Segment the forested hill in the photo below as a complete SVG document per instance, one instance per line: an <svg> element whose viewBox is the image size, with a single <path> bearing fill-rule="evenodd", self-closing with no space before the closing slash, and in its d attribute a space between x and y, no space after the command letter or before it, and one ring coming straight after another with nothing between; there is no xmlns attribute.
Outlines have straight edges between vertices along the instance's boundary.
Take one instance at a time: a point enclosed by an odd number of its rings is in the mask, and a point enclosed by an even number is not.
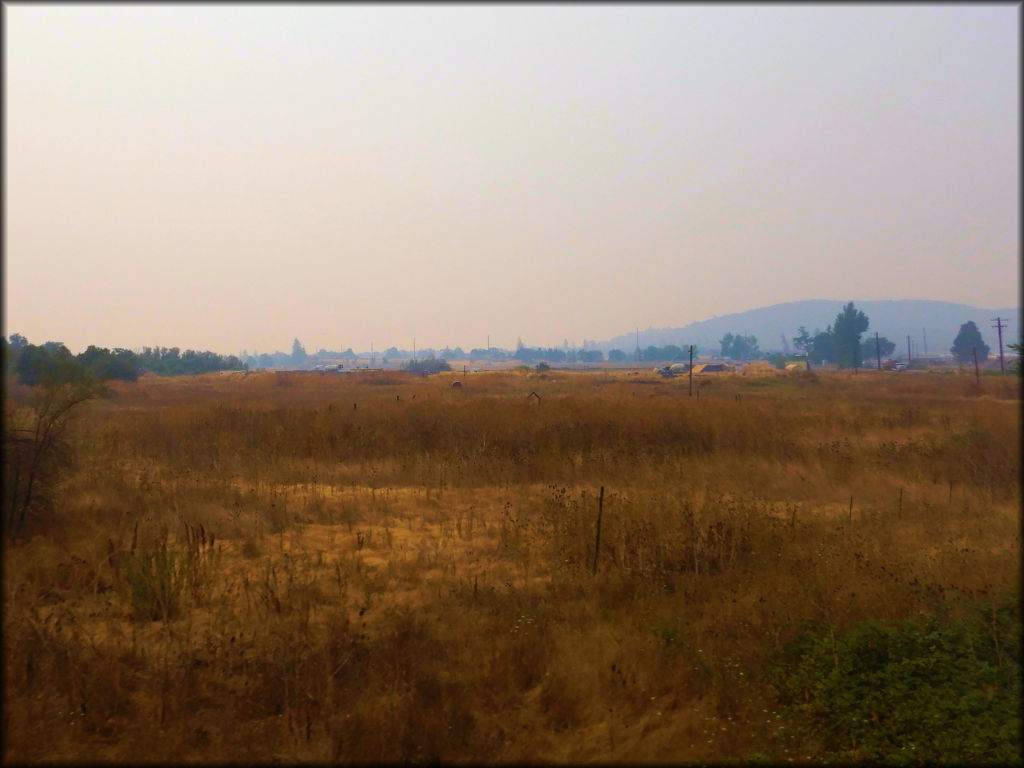
<svg viewBox="0 0 1024 768"><path fill-rule="evenodd" d="M870 323L868 334L873 336L875 331L905 348L907 336L911 337L915 354L937 355L948 352L962 324L974 321L987 344L997 351L998 339L992 320L998 316L1011 322L1003 332L1004 344L1020 337L1020 308L982 308L950 302L926 300L887 300L865 301L853 299L856 307L868 316ZM639 347L696 344L705 354L718 349L720 339L727 333L756 335L761 351L782 350L782 334L790 345L800 325L812 334L818 329L824 331L835 319L849 300L831 300L816 299L784 303L716 317L680 327L639 330ZM597 344L597 348L632 350L636 347L636 332L629 332Z"/></svg>

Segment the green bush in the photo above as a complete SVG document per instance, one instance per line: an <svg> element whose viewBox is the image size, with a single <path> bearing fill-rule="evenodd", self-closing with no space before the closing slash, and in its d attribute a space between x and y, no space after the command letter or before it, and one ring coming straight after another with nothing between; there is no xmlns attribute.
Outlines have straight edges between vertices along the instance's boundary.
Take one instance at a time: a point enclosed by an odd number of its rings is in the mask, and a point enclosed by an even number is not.
<svg viewBox="0 0 1024 768"><path fill-rule="evenodd" d="M801 637L790 660L774 667L773 676L781 707L780 716L803 750L816 752L818 757L846 761L880 761L890 763L980 763L1021 764L1020 701L1020 612L1017 594L969 606L963 617L949 622L933 614L890 627L876 621L864 621L842 633L834 627L820 628Z"/></svg>

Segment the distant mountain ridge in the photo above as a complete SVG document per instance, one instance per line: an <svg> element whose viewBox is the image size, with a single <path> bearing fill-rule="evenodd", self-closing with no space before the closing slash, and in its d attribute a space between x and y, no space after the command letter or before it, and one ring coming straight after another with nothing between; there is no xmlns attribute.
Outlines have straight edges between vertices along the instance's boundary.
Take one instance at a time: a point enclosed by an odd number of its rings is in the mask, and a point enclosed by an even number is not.
<svg viewBox="0 0 1024 768"><path fill-rule="evenodd" d="M951 302L927 300L884 300L864 301L853 299L855 306L866 314L870 323L865 339L876 332L897 344L897 354L906 355L907 335L911 336L913 355L939 355L948 353L962 324L973 320L994 355L998 355L998 336L992 321L998 316L1010 322L1003 332L1004 345L1020 338L1020 307L989 309ZM812 299L778 304L712 318L680 327L639 330L639 347L696 344L702 354L714 354L719 348L719 340L728 333L756 336L761 351L783 350L782 335L790 346L799 326L804 326L811 335L830 326L849 300ZM632 353L637 344L637 332L630 332L593 345L605 351L616 348Z"/></svg>

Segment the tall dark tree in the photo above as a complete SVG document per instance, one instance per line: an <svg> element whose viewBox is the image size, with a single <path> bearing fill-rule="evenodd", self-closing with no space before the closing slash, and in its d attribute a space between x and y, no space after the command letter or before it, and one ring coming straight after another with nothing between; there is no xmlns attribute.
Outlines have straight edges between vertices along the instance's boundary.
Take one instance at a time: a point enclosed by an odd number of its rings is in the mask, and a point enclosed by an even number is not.
<svg viewBox="0 0 1024 768"><path fill-rule="evenodd" d="M28 344L27 340L22 334L15 333L10 336L9 341L5 339L3 347L4 357L4 371L9 373L14 371L16 365L19 357L22 351Z"/></svg>
<svg viewBox="0 0 1024 768"><path fill-rule="evenodd" d="M950 351L957 361L963 363L973 362L973 350L977 349L978 362L984 362L988 358L990 347L985 344L979 330L973 321L969 321L961 326Z"/></svg>
<svg viewBox="0 0 1024 768"><path fill-rule="evenodd" d="M746 360L756 359L760 356L760 352L756 336L750 335L735 335L733 341L731 356L733 359Z"/></svg>
<svg viewBox="0 0 1024 768"><path fill-rule="evenodd" d="M793 343L795 348L799 354L805 355L809 354L810 349L813 343L813 338L804 326L800 326L798 329L798 335L793 338Z"/></svg>
<svg viewBox="0 0 1024 768"><path fill-rule="evenodd" d="M820 364L824 362L835 362L836 358L835 337L830 324L825 331L817 331L813 337L808 348L808 361L812 364Z"/></svg>
<svg viewBox="0 0 1024 768"><path fill-rule="evenodd" d="M726 358L731 357L731 352L734 338L732 333L728 333L719 340L719 344L721 349L721 354L722 358Z"/></svg>
<svg viewBox="0 0 1024 768"><path fill-rule="evenodd" d="M834 337L835 360L842 368L853 367L856 361L855 357L860 344L861 336L867 329L869 325L868 317L861 311L856 309L853 302L849 302L837 316L831 331Z"/></svg>
<svg viewBox="0 0 1024 768"><path fill-rule="evenodd" d="M296 337L293 342L291 357L292 363L299 365L307 361L308 355L304 347Z"/></svg>

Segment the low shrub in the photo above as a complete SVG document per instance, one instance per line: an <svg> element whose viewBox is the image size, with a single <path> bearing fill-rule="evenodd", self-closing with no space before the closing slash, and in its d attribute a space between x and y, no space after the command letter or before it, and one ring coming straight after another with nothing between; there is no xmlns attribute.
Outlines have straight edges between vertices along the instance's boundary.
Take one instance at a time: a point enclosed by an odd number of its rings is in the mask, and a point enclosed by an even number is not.
<svg viewBox="0 0 1024 768"><path fill-rule="evenodd" d="M962 617L949 621L934 613L890 627L873 620L861 622L843 632L830 625L800 636L796 659L775 668L774 675L783 721L796 721L789 736L800 740L801 748L826 758L848 761L877 761L885 763L1021 763L1020 702L1020 621L1019 596L1015 594L971 605Z"/></svg>

